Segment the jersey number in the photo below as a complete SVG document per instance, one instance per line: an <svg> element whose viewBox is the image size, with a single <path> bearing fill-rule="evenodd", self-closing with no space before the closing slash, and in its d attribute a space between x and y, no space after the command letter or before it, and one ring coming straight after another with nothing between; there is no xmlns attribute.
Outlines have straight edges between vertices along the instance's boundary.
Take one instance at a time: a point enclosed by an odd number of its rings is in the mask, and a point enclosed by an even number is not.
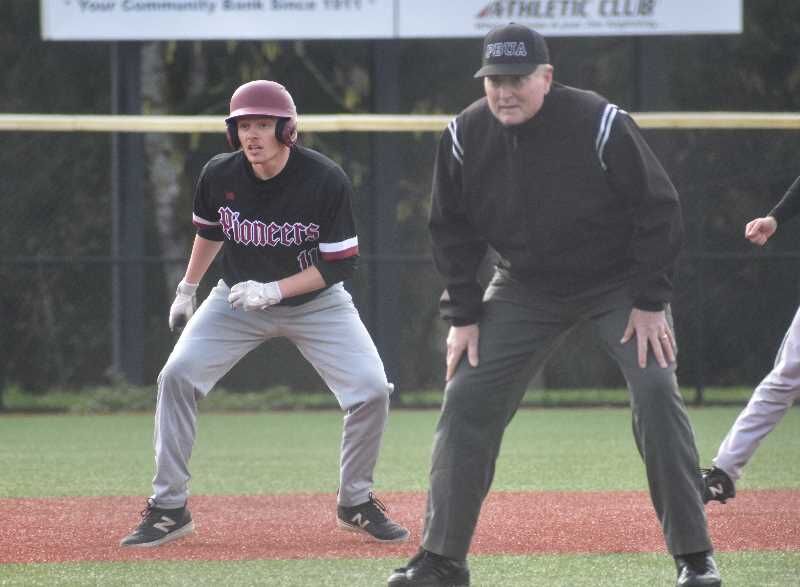
<svg viewBox="0 0 800 587"><path fill-rule="evenodd" d="M298 255L297 260L301 271L306 269L312 266L316 266L318 258L318 248L311 248L313 249L304 250Z"/></svg>

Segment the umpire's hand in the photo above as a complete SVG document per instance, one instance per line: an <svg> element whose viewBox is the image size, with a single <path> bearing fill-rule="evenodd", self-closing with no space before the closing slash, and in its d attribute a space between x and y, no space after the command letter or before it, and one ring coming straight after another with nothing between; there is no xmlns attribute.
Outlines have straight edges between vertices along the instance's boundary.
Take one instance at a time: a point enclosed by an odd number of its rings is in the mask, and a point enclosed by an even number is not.
<svg viewBox="0 0 800 587"><path fill-rule="evenodd" d="M625 345L635 334L636 338L639 368L646 368L648 347L652 349L655 359L662 368L666 368L670 363L674 363L676 359L676 342L672 331L666 319L666 315L664 310L653 312L633 308L630 315L627 326L620 342Z"/></svg>
<svg viewBox="0 0 800 587"><path fill-rule="evenodd" d="M467 356L469 363L472 367L477 367L479 362L478 350L479 334L479 327L476 323L470 325L457 327L453 326L450 328L447 339L447 345L446 364L447 368L446 375L446 382L451 379L462 356L465 349L467 350Z"/></svg>

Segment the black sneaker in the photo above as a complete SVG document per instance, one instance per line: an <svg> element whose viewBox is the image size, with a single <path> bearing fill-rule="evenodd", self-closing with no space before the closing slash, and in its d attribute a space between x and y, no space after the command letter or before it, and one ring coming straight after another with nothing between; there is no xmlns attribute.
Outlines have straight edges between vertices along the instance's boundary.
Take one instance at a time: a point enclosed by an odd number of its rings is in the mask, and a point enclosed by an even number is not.
<svg viewBox="0 0 800 587"><path fill-rule="evenodd" d="M459 561L436 554L420 548L416 555L410 560L406 567L397 568L388 579L388 587L412 586L417 587L468 587L470 583L470 575L466 561Z"/></svg>
<svg viewBox="0 0 800 587"><path fill-rule="evenodd" d="M386 506L381 502L370 492L368 501L357 506L349 507L337 506L337 524L344 529L350 531L363 533L378 541L387 543L402 542L408 540L410 534L407 529L389 519L385 514L387 510Z"/></svg>
<svg viewBox="0 0 800 587"><path fill-rule="evenodd" d="M191 513L186 506L175 509L162 509L156 507L152 498L148 498L147 506L141 513L143 519L135 531L126 537L120 542L120 546L127 547L155 547L190 534L194 529Z"/></svg>
<svg viewBox="0 0 800 587"><path fill-rule="evenodd" d="M678 574L676 587L721 587L722 583L720 574L713 557L711 551L678 556L675 557Z"/></svg>
<svg viewBox="0 0 800 587"><path fill-rule="evenodd" d="M734 483L725 471L717 467L707 469L701 469L703 480L703 492L702 496L704 504L714 500L718 501L724 504L729 499L735 497L736 493Z"/></svg>

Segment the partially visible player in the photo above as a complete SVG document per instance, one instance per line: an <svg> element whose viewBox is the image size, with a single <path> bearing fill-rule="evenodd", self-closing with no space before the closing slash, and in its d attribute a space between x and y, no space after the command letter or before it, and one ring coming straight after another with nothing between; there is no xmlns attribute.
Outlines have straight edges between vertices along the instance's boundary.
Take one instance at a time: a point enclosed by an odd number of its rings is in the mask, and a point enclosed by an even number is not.
<svg viewBox="0 0 800 587"><path fill-rule="evenodd" d="M800 309L798 309L785 335L776 357L773 369L755 389L747 405L739 415L722 442L714 459L712 468L704 470L703 501L708 502L714 500L724 503L735 496L735 484L741 477L743 468L753 455L761 442L777 425L800 394ZM745 226L745 238L759 246L763 246L775 233L779 225L797 215L800 210L800 178L799 176L767 216L752 220Z"/></svg>
<svg viewBox="0 0 800 587"><path fill-rule="evenodd" d="M194 194L193 219L197 232L188 265L169 313L170 329L186 325L159 376L154 439L156 469L151 495L138 528L120 542L122 546L154 547L191 533L194 526L187 504L190 477L188 465L196 435L197 403L240 359L263 342L276 337L288 338L323 378L345 413L341 446L337 522L344 529L360 532L382 543L407 541L410 532L387 517L385 507L372 493L374 471L387 418L392 385L387 381L382 361L342 281L353 273L359 249L351 206L352 186L344 171L326 156L297 144L297 115L292 97L280 83L258 79L240 86L231 97L227 137L236 151L215 156L203 168ZM222 278L196 311L193 300L197 285L222 249Z"/></svg>

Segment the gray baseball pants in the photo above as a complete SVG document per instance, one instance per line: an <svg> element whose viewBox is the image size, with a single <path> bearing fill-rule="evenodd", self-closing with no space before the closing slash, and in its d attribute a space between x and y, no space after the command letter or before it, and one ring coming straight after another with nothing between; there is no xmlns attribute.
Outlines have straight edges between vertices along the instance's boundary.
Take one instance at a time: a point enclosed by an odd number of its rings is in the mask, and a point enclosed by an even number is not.
<svg viewBox="0 0 800 587"><path fill-rule="evenodd" d="M662 369L650 353L645 370L638 366L635 338L622 346L620 342L633 305L624 285L565 298L554 299L532 293L519 283L496 277L486 292L483 317L480 322L479 365L472 368L464 357L446 388L442 410L435 434L423 542L424 549L462 561L467 555L482 504L491 485L504 430L515 414L531 377L539 370L564 336L579 324L588 321L606 349L620 367L629 387L632 410L634 439L644 461L651 498L670 552L675 555L711 550L701 492L701 482L693 430L677 386L674 364Z"/></svg>
<svg viewBox="0 0 800 587"><path fill-rule="evenodd" d="M339 505L351 506L366 502L373 483L373 475L388 414L389 398L393 388L387 380L382 362L371 338L363 324L349 294L341 284L334 285L310 301L299 306L275 306L259 311L233 310L227 300L229 289L221 280L189 321L158 377L158 396L155 417L154 443L156 467L152 497L159 508L175 508L183 506L188 498L190 474L188 466L196 435L197 402L246 354L270 338L284 337L292 342L317 371L335 396L345 413L340 458Z"/></svg>
<svg viewBox="0 0 800 587"><path fill-rule="evenodd" d="M743 468L750 459L762 441L778 424L800 394L800 309L798 309L785 335L779 350L772 370L755 389L747 405L739 415L721 444L713 461L714 465L725 471L734 482L741 478Z"/></svg>

